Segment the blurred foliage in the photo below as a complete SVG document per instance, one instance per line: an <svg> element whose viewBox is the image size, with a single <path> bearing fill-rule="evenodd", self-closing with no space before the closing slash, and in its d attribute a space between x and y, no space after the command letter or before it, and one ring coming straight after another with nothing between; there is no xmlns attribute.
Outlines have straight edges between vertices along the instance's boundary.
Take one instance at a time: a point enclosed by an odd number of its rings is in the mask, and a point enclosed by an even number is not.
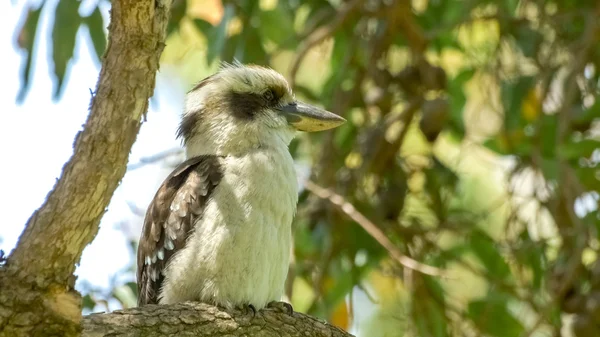
<svg viewBox="0 0 600 337"><path fill-rule="evenodd" d="M304 190L295 225L295 261L291 268L288 293L296 309L317 315L348 329L362 304L353 300L357 291L367 295L378 309L357 328L362 336L570 336L600 336L599 190L600 48L600 6L597 1L451 0L336 0L280 1L175 0L163 63L177 65L185 82L198 81L222 60L269 65L287 74L298 96L317 102L350 121L334 131L301 136L290 145L296 159L312 162L311 181L335 191L380 229L403 254L445 271L447 276L430 276L406 268L339 207ZM77 29L86 25L99 58L106 47L105 22L96 8L88 16L79 16L77 0L60 0L53 13L51 67L56 80L55 97L59 97L72 56ZM18 46L25 51L20 101L30 85L32 56L42 4L27 11L17 34ZM106 294L127 304L134 285L128 284L129 290ZM85 308L93 308L97 301L88 294Z"/></svg>

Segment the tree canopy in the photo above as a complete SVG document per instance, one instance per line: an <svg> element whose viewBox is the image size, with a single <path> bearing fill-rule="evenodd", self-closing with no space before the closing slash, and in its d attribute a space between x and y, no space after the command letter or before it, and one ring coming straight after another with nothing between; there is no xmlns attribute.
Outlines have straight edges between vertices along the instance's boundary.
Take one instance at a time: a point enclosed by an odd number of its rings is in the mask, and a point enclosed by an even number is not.
<svg viewBox="0 0 600 337"><path fill-rule="evenodd" d="M359 311L354 298L359 292L376 304L376 312L362 322L356 333L367 336L558 336L569 330L576 336L600 336L600 267L599 252L600 128L600 3L586 0L537 1L519 0L415 0L410 2L395 0L260 0L174 0L161 64L175 66L182 81L191 85L223 61L267 65L285 74L299 97L319 104L349 120L343 127L323 133L299 136L289 148L299 162L310 163L310 176L301 195L294 227L295 244L286 293L296 310L325 319L347 330ZM53 95L60 100L79 29L86 28L99 61L107 46L107 22L100 9L111 2L100 0L86 16L81 14L78 0L59 0L54 12L50 65L56 80ZM18 47L25 51L18 103L27 100L41 10L51 2L44 1L38 6L31 6L17 30ZM96 307L92 296L84 296L84 307ZM116 295L125 308L132 304Z"/></svg>

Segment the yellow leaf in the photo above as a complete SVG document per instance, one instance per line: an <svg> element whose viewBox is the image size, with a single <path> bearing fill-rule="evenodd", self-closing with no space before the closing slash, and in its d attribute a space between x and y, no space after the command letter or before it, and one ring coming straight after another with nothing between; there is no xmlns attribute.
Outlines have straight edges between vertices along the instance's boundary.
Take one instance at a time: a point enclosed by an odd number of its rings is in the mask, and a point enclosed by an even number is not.
<svg viewBox="0 0 600 337"><path fill-rule="evenodd" d="M336 307L331 314L329 321L334 325L338 327L347 331L349 326L349 315L347 306L345 301L340 301Z"/></svg>
<svg viewBox="0 0 600 337"><path fill-rule="evenodd" d="M523 118L529 122L535 121L539 116L541 112L541 104L539 96L534 87L529 92L525 98L522 103L521 109Z"/></svg>

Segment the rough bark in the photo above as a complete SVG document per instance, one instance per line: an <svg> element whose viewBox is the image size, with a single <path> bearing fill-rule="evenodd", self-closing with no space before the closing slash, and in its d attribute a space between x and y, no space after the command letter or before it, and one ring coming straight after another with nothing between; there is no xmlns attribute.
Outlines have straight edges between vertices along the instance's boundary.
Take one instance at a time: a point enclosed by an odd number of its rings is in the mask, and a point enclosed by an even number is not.
<svg viewBox="0 0 600 337"><path fill-rule="evenodd" d="M85 246L91 242L97 233L99 223L114 192L125 172L129 153L139 131L141 120L147 109L148 101L154 90L155 77L164 43L166 28L171 0L112 0L109 40L95 94L92 99L91 110L83 130L76 136L73 155L63 168L61 176L43 204L30 218L16 248L8 258L6 265L0 269L0 336L74 336L80 333L81 297L74 289L75 278L73 273Z"/></svg>
<svg viewBox="0 0 600 337"><path fill-rule="evenodd" d="M294 312L293 316L273 309L265 309L258 312L253 317L252 312L243 312L239 310L226 311L210 305L194 302L188 302L179 304L162 306L152 305L104 314L94 314L84 317L82 324L84 337L92 337L109 336L113 337L138 336L152 337L157 336L193 336L200 337L205 336L226 337L245 336L268 337L293 336L330 337L350 337L351 335L334 326L303 314Z"/></svg>

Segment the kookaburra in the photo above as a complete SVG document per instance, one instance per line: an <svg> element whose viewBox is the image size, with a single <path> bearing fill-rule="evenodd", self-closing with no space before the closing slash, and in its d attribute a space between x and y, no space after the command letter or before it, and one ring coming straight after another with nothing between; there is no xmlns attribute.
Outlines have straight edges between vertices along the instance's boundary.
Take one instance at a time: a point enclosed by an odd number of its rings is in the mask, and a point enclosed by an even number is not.
<svg viewBox="0 0 600 337"><path fill-rule="evenodd" d="M185 301L199 301L229 308L240 307L259 309L281 300L288 269L292 237L291 226L298 198L298 186L293 160L287 147L297 131L319 131L336 127L344 123L344 119L335 114L296 100L285 78L274 70L257 66L223 65L218 72L202 80L187 94L184 111L177 135L182 138L188 159L178 166L163 182L147 210L137 254L138 304L168 304Z"/></svg>

